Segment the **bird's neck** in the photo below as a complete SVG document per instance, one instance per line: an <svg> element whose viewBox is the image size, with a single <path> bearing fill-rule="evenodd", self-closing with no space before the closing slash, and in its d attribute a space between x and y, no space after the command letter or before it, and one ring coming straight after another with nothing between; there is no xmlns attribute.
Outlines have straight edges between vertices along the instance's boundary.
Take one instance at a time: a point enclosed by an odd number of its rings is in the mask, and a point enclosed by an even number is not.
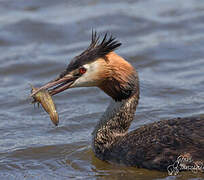
<svg viewBox="0 0 204 180"><path fill-rule="evenodd" d="M138 81L135 82L136 89L134 89L130 97L117 102L112 100L106 111L96 126L94 131L93 132L93 145L93 149L98 157L102 159L103 158L105 153L109 150L112 144L117 141L118 138L120 138L126 134L127 134L129 128L134 116L139 99L139 88Z"/></svg>

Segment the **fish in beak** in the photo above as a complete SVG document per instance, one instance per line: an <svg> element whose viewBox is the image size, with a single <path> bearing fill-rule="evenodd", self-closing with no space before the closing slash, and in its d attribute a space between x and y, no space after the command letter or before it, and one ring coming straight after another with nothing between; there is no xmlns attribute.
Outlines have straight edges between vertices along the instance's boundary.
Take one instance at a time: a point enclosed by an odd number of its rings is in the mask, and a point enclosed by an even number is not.
<svg viewBox="0 0 204 180"><path fill-rule="evenodd" d="M76 78L77 80L77 77L69 74L66 74L66 76L63 72L58 78L54 80L49 82L43 86L39 88L35 88L31 85L32 90L31 91L31 97L33 97L33 102L31 103L38 103L38 105L41 104L43 108L50 116L51 121L57 126L59 122L59 118L58 114L56 110L56 107L53 100L51 96L61 92L69 88L73 83Z"/></svg>

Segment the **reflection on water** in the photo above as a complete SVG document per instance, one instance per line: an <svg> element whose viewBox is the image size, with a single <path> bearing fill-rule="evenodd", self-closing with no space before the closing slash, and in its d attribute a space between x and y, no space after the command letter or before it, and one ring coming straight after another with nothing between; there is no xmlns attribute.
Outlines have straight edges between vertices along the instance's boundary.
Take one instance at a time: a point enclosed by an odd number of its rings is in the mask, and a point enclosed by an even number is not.
<svg viewBox="0 0 204 180"><path fill-rule="evenodd" d="M124 57L137 68L139 72L141 88L141 96L139 106L131 129L135 129L143 124L153 122L158 120L180 116L189 116L203 113L204 65L204 37L203 32L204 4L203 0L183 0L179 1L175 0L112 1L96 1L90 0L82 2L66 1L42 1L38 0L34 1L19 0L18 2L11 0L0 1L0 59L1 63L0 68L1 85L0 90L0 128L1 132L0 149L0 179L63 179L74 178L97 179L182 179L203 178L203 175L189 172L182 172L176 177L168 177L167 172L160 172L120 166L106 163L97 159L91 150L91 132L108 104L109 98L96 88L85 88L70 90L54 97L60 117L60 124L57 128L52 125L47 114L41 109L33 108L28 97L30 91L29 82L37 86L54 78L64 69L71 58L83 50L89 43L92 27L101 33L108 31L114 34L123 44L117 52Z"/></svg>

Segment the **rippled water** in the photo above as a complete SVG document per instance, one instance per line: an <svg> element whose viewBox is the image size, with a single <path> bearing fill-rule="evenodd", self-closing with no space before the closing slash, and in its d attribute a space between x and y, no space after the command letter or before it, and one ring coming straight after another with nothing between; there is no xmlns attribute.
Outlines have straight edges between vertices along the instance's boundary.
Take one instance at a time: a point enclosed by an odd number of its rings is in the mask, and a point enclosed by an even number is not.
<svg viewBox="0 0 204 180"><path fill-rule="evenodd" d="M108 31L114 34L124 45L116 52L128 60L139 72L141 88L141 98L131 130L144 124L168 118L189 116L204 113L204 32L204 0L157 0L99 1L89 0L85 1L63 0L59 1L49 0L29 0L0 0L0 77L1 81L0 92L0 129L1 133L0 144L0 179L67 179L72 178L83 179L181 179L204 178L203 175L190 172L181 173L176 177L168 177L167 172L160 172L134 168L129 168L108 164L97 159L91 150L91 133L99 118L108 104L109 98L102 92L95 88L72 89L54 97L60 117L59 127L54 127L49 119L48 115L41 109L33 108L28 97L30 90L29 83L39 86L56 77L66 66L73 57L86 48L89 43L92 27L100 33Z"/></svg>

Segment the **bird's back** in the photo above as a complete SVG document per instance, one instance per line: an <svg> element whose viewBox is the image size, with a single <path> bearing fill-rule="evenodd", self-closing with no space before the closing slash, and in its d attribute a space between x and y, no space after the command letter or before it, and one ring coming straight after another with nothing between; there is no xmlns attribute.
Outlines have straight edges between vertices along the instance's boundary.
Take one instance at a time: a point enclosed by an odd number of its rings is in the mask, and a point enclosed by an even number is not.
<svg viewBox="0 0 204 180"><path fill-rule="evenodd" d="M143 126L131 132L120 138L108 149L104 155L107 161L119 163L131 166L143 167L144 168L162 170L166 170L169 165L173 164L180 155L186 155L194 161L204 161L204 116L196 116L198 117L179 118L168 120L164 120L146 125Z"/></svg>

